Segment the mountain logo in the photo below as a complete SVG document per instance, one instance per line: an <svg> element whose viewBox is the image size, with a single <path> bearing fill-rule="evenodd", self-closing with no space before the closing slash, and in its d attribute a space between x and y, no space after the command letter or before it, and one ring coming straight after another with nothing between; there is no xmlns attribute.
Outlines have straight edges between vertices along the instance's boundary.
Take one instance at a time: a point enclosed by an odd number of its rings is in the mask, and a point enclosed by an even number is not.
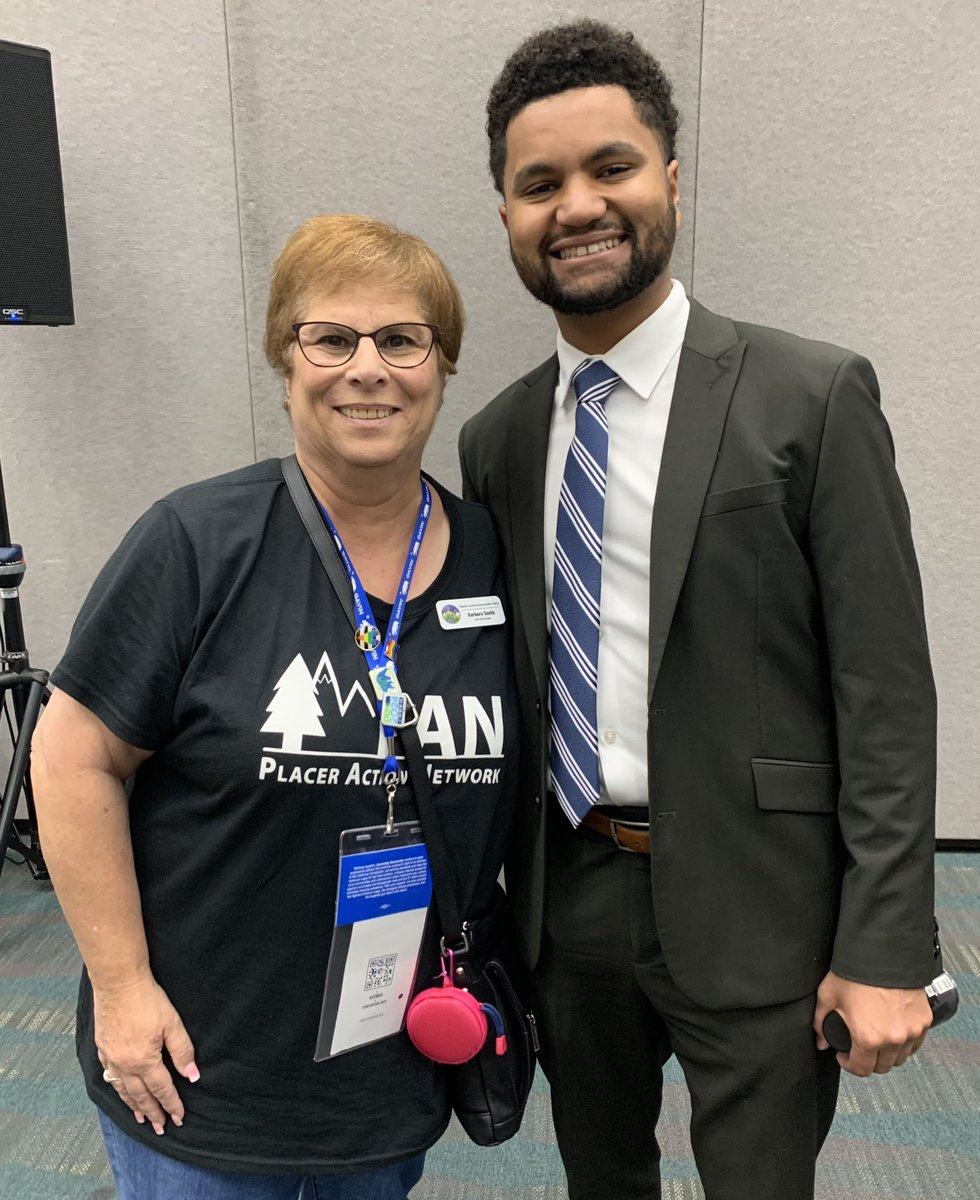
<svg viewBox="0 0 980 1200"><path fill-rule="evenodd" d="M304 750L303 738L325 738L330 724L339 718L344 719L353 705L355 719L375 718L364 727L370 731L377 719L377 701L371 697L367 688L357 679L344 693L328 653L324 651L314 671L310 671L302 654L296 654L274 686L273 695L266 710L269 715L259 732L282 734L282 752L299 753Z"/></svg>
<svg viewBox="0 0 980 1200"><path fill-rule="evenodd" d="M383 728L379 722L379 701L401 698L398 675L390 662L362 682L355 674L367 674L362 663L359 671L340 680L328 653L324 652L312 671L301 653L296 653L274 685L260 733L282 736L281 745L263 744L263 763L276 767L275 753L310 756L314 759L384 759L387 751ZM445 760L468 759L499 759L503 756L504 736L503 698L497 694L483 698L469 693L448 699L436 692L419 697L416 722L420 740L428 756ZM345 727L340 736L338 722Z"/></svg>

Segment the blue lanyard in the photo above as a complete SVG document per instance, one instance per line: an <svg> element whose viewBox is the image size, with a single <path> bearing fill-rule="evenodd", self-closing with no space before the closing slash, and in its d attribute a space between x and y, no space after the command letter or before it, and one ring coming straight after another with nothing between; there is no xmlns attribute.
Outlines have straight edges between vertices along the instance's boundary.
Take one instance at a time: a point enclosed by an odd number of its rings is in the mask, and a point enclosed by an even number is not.
<svg viewBox="0 0 980 1200"><path fill-rule="evenodd" d="M366 593L340 536L326 508L317 501L320 512L334 542L351 583L357 628L354 641L365 654L380 716L387 710L389 714L398 709L392 703L401 700L403 709L405 697L399 684L395 664L402 625L410 587L431 512L431 492L423 477L421 481L422 497L411 541L383 643ZM386 775L397 774L398 769L393 749L393 741L396 725L387 725L382 719L382 731L388 742L388 754L384 769Z"/></svg>

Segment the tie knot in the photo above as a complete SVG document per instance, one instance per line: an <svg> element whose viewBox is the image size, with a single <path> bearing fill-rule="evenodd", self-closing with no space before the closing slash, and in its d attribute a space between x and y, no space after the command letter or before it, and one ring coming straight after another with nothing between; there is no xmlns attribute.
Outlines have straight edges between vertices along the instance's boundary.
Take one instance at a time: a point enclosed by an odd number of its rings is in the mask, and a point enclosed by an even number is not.
<svg viewBox="0 0 980 1200"><path fill-rule="evenodd" d="M588 401L602 404L619 381L619 375L601 359L586 359L576 368L571 377L578 403Z"/></svg>

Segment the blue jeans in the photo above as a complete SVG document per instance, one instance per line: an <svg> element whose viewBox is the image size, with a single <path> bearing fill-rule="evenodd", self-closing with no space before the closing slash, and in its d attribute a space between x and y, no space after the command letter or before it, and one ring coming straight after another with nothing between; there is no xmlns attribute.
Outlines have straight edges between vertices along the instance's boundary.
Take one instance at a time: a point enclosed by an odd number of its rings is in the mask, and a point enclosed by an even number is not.
<svg viewBox="0 0 980 1200"><path fill-rule="evenodd" d="M118 1193L119 1200L226 1200L404 1200L423 1174L425 1154L382 1168L343 1176L257 1175L203 1169L172 1158L127 1135L99 1110L99 1118Z"/></svg>

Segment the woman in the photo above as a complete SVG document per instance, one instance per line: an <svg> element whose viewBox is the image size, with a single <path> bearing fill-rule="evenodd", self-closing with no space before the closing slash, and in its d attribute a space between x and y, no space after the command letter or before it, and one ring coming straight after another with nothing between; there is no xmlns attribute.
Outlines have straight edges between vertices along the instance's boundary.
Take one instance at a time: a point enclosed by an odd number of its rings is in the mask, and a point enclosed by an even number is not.
<svg viewBox="0 0 980 1200"><path fill-rule="evenodd" d="M467 598L502 596L489 515L420 477L421 457L459 352L464 314L457 289L439 258L420 240L362 216L315 217L291 235L274 268L265 341L268 360L282 377L298 463L315 500L347 552L352 592L331 585L290 496L277 459L178 490L142 516L104 568L79 615L34 744L33 775L45 854L61 903L85 959L78 1014L78 1050L89 1093L98 1108L120 1197L276 1200L301 1195L348 1200L405 1197L421 1174L424 1152L443 1133L449 1113L441 1072L399 1033L324 1059L320 1018L333 931L341 832L385 824L388 796L381 778L389 751L371 681L370 653L396 660L399 689L411 695L455 869L460 911L474 916L487 905L499 870L513 801L516 719L504 624L461 619ZM438 932L430 918L416 987L430 984ZM393 798L396 823L415 817L410 786L402 776ZM402 591L408 595L397 646L389 645L392 604ZM356 577L368 613L355 638L349 610ZM420 534L425 494L431 495L428 525ZM499 601L490 602L492 622L504 619Z"/></svg>

